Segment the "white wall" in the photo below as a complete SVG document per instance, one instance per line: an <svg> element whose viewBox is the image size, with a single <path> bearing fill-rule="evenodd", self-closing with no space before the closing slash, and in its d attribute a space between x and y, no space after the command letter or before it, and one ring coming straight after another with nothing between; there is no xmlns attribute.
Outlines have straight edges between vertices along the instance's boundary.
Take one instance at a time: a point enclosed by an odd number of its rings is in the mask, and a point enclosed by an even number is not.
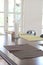
<svg viewBox="0 0 43 65"><path fill-rule="evenodd" d="M35 30L38 36L39 35L41 34L41 29L42 25L41 27L42 23L42 11L41 0L24 0L24 7L23 5L24 11L23 9L24 17L24 24L23 31L26 32L28 30Z"/></svg>

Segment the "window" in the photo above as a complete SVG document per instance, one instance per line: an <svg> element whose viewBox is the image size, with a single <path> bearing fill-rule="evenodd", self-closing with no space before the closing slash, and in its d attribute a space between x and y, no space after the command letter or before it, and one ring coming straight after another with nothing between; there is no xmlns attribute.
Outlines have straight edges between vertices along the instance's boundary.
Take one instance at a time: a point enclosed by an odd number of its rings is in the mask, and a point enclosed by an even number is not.
<svg viewBox="0 0 43 65"><path fill-rule="evenodd" d="M8 0L8 31L13 31L14 29L14 21L13 23L14 19L14 0Z"/></svg>
<svg viewBox="0 0 43 65"><path fill-rule="evenodd" d="M20 31L21 28L21 15L22 15L22 6L21 6L22 3L21 4L22 0L8 0L8 13L6 12L7 14L6 15L8 14L8 31L14 31L14 23L15 23L15 21L18 22L17 24L19 23L19 26L18 29ZM6 5L6 7L7 7L7 5L4 3L5 2L5 0L0 0L0 30L1 30L0 33L3 33L4 35L5 31L4 31L4 28L6 23L4 22L4 15L5 15L5 11L4 10L6 10L7 8L4 7L4 4ZM15 7L15 10L14 7ZM6 8L4 9L4 8ZM15 17L14 16L15 15ZM16 20L14 21L14 20ZM1 31L3 31L1 32ZM7 1L7 0L6 0ZM7 27L6 28L7 28Z"/></svg>
<svg viewBox="0 0 43 65"><path fill-rule="evenodd" d="M18 24L21 25L21 13L22 15L21 10L21 0L8 0L8 31L13 31L14 29L14 25L15 21L18 23L16 24L20 23ZM20 30L22 28L17 28ZM14 7L15 7L15 11L14 12ZM14 18L15 20L14 22ZM20 27L22 26L20 26L18 26ZM11 4L12 4L12 5L11 6ZM15 14L15 17L14 16ZM14 6L14 5L15 5L15 6Z"/></svg>
<svg viewBox="0 0 43 65"><path fill-rule="evenodd" d="M4 0L0 0L0 33L3 34L4 34Z"/></svg>
<svg viewBox="0 0 43 65"><path fill-rule="evenodd" d="M8 0L8 12L13 12L14 8L14 0Z"/></svg>
<svg viewBox="0 0 43 65"><path fill-rule="evenodd" d="M8 14L8 26L14 26L14 21L13 23L14 19L14 14Z"/></svg>
<svg viewBox="0 0 43 65"><path fill-rule="evenodd" d="M0 12L4 12L4 0L0 0Z"/></svg>
<svg viewBox="0 0 43 65"><path fill-rule="evenodd" d="M18 27L20 33L21 31L21 25L22 19L21 21L22 9L22 1L20 0L16 0L15 12L15 18L17 23L18 21L19 25L19 29Z"/></svg>
<svg viewBox="0 0 43 65"><path fill-rule="evenodd" d="M0 11L0 26L4 26L4 13L1 13Z"/></svg>

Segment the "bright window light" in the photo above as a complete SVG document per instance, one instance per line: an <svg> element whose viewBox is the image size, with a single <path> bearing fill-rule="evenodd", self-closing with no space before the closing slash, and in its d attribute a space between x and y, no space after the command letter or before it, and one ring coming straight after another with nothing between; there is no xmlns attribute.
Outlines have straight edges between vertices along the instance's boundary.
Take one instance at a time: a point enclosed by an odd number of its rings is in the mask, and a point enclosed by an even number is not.
<svg viewBox="0 0 43 65"><path fill-rule="evenodd" d="M8 26L14 26L14 14L8 14Z"/></svg>
<svg viewBox="0 0 43 65"><path fill-rule="evenodd" d="M0 12L4 12L4 0L0 0Z"/></svg>
<svg viewBox="0 0 43 65"><path fill-rule="evenodd" d="M4 26L4 13L0 13L0 26Z"/></svg>
<svg viewBox="0 0 43 65"><path fill-rule="evenodd" d="M14 8L14 0L8 0L8 12L13 12Z"/></svg>

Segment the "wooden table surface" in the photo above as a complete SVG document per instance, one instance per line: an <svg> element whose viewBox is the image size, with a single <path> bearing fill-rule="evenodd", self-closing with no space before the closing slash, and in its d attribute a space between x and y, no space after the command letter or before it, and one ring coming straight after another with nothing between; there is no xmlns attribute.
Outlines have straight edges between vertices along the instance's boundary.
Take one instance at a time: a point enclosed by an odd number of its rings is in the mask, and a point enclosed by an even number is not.
<svg viewBox="0 0 43 65"><path fill-rule="evenodd" d="M4 52L14 62L14 65L15 65L15 62L17 65L43 65L43 41L27 41L27 40L20 38L14 41L15 44L12 44L12 45L6 45L4 47L6 47L7 46L7 49L6 48L4 48L4 51L2 50L2 52ZM32 48L35 48L33 50L36 49L42 52L40 53L41 55L37 57L33 57L33 58L24 58L24 59L21 59L15 55L15 54L13 53L14 52L15 48L14 49L15 45L18 46L18 45L23 45L26 44L30 46L33 47L29 50L32 51ZM17 53L22 50L21 49L19 49L19 47L18 48L17 47L15 52L16 54L16 51L18 51ZM10 46L8 50L8 46ZM13 48L11 48L13 46ZM25 48L26 51L26 48ZM23 48L22 49L23 50ZM9 51L11 51L9 52ZM41 44L42 44L42 45ZM19 51L18 51L19 50ZM13 51L13 52L12 52ZM10 53L11 52L11 53ZM27 54L27 53L26 53ZM31 54L32 54L32 53ZM13 64L12 65L13 65Z"/></svg>

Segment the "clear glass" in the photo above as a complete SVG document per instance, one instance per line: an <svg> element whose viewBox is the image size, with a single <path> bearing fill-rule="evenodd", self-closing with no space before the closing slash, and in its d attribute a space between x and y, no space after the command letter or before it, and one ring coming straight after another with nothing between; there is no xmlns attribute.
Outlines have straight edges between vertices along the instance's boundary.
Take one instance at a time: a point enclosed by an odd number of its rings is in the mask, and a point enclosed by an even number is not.
<svg viewBox="0 0 43 65"><path fill-rule="evenodd" d="M0 26L4 26L4 13L0 13Z"/></svg>
<svg viewBox="0 0 43 65"><path fill-rule="evenodd" d="M21 0L16 0L15 12L18 13L22 12L21 11Z"/></svg>
<svg viewBox="0 0 43 65"><path fill-rule="evenodd" d="M13 12L14 8L14 0L8 0L8 12Z"/></svg>
<svg viewBox="0 0 43 65"><path fill-rule="evenodd" d="M4 0L0 0L0 12L4 12Z"/></svg>
<svg viewBox="0 0 43 65"><path fill-rule="evenodd" d="M21 13L21 5L20 4L16 4L15 9L15 13Z"/></svg>
<svg viewBox="0 0 43 65"><path fill-rule="evenodd" d="M8 14L8 26L14 26L14 14Z"/></svg>
<svg viewBox="0 0 43 65"><path fill-rule="evenodd" d="M4 29L4 27L0 27L0 34L5 34Z"/></svg>
<svg viewBox="0 0 43 65"><path fill-rule="evenodd" d="M21 14L16 14L15 17L16 21L20 21L21 19Z"/></svg>
<svg viewBox="0 0 43 65"><path fill-rule="evenodd" d="M14 31L14 27L8 27L8 31Z"/></svg>
<svg viewBox="0 0 43 65"><path fill-rule="evenodd" d="M21 4L21 0L16 0L17 5L18 4Z"/></svg>
<svg viewBox="0 0 43 65"><path fill-rule="evenodd" d="M19 32L21 32L21 26L19 26Z"/></svg>

